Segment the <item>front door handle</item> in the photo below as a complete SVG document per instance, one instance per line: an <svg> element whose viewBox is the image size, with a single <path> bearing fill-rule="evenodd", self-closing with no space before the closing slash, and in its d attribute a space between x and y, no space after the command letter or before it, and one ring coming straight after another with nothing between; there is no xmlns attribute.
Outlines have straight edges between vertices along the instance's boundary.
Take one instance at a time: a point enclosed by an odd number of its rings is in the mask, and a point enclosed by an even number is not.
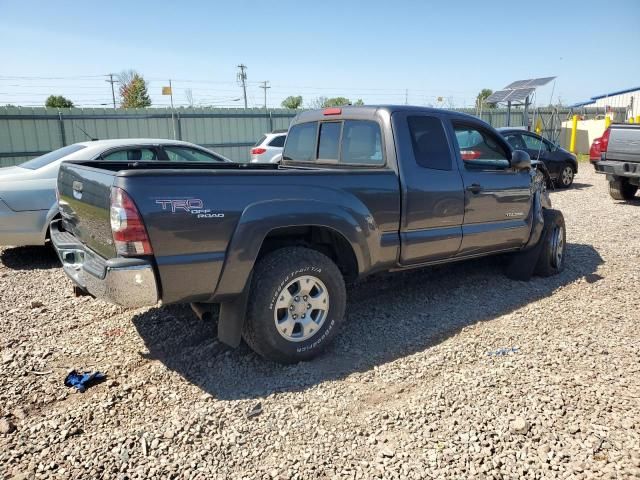
<svg viewBox="0 0 640 480"><path fill-rule="evenodd" d="M482 189L481 185L474 183L466 188L466 190L471 192L475 194L479 193Z"/></svg>

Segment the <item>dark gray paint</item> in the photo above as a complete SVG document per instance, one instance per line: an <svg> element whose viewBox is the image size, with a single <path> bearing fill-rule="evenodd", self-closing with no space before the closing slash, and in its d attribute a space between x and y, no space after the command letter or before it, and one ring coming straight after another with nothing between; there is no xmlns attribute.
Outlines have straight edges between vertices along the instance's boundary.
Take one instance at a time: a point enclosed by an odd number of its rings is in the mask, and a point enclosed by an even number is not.
<svg viewBox="0 0 640 480"><path fill-rule="evenodd" d="M109 189L114 184L127 191L141 212L152 244L161 297L164 303L227 300L241 293L248 279L264 239L274 229L296 226L316 226L329 229L346 239L356 257L359 277L379 270L392 270L523 248L531 238L534 225L542 217L533 213L542 203L540 195L532 195L532 176L530 172L465 172L457 153L457 146L449 123L452 118L463 120L500 136L487 125L471 116L433 109L401 107L352 107L343 109L342 115L326 117L320 111L300 113L294 122L346 119L363 119L377 121L382 128L385 165L381 167L308 166L291 162L279 168L275 165L183 165L140 162L136 165L106 161L96 168L76 162L63 165L59 177L64 225L87 246L107 258L114 256L108 217ZM439 116L445 124L455 162L452 171L432 171L416 166L406 128L407 114ZM184 211L164 212L156 200L201 198L206 209L225 214L223 218L198 219ZM73 198L73 182L83 183L82 199ZM464 187L478 182L482 187L478 194L468 192ZM515 210L523 212L522 218L506 217Z"/></svg>

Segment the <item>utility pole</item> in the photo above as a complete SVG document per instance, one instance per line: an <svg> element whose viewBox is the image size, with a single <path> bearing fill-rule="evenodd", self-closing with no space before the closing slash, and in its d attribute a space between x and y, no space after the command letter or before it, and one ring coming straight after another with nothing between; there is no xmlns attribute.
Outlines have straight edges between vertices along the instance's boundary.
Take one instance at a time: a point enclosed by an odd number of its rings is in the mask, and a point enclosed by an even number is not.
<svg viewBox="0 0 640 480"><path fill-rule="evenodd" d="M405 105L408 105L408 89L405 89Z"/></svg>
<svg viewBox="0 0 640 480"><path fill-rule="evenodd" d="M246 83L247 75L245 71L248 68L243 64L237 65L240 70L237 75L237 79L238 81L242 86L243 90L244 104L244 108L247 109L247 104Z"/></svg>
<svg viewBox="0 0 640 480"><path fill-rule="evenodd" d="M116 104L115 95L114 84L118 82L118 81L113 79L114 74L110 73L109 75L108 73L109 79L110 80L104 80L107 82L111 84L112 98L113 104L113 108L116 109Z"/></svg>
<svg viewBox="0 0 640 480"><path fill-rule="evenodd" d="M266 84L270 83L268 82L270 81L263 81L261 86L259 87L262 88L264 91L264 105L265 111L267 108L267 89L272 88Z"/></svg>

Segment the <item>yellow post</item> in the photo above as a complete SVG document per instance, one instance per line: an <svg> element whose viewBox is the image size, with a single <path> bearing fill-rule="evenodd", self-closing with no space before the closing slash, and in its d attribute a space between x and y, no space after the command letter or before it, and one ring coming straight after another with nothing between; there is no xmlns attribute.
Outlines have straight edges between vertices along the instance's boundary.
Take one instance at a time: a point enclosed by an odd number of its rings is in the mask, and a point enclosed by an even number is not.
<svg viewBox="0 0 640 480"><path fill-rule="evenodd" d="M635 118L635 123L639 123L640 125L640 115L637 115Z"/></svg>
<svg viewBox="0 0 640 480"><path fill-rule="evenodd" d="M611 117L608 115L606 115L605 118L605 130L609 128L611 124Z"/></svg>
<svg viewBox="0 0 640 480"><path fill-rule="evenodd" d="M577 115L573 115L572 120L572 126L570 140L570 151L571 153L575 153L575 146L576 142L577 130L578 117Z"/></svg>
<svg viewBox="0 0 640 480"><path fill-rule="evenodd" d="M634 119L635 118L631 117L628 119L628 123L632 124L634 123Z"/></svg>

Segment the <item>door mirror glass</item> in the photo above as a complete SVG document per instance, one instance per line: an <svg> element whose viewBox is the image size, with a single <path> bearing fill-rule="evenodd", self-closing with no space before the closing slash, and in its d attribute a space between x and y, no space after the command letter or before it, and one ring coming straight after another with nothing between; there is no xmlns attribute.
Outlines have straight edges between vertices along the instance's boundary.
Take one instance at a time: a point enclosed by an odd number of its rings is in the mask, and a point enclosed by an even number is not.
<svg viewBox="0 0 640 480"><path fill-rule="evenodd" d="M529 155L526 151L520 150L514 150L512 154L511 163L511 167L516 170L529 170L531 167L531 160Z"/></svg>

